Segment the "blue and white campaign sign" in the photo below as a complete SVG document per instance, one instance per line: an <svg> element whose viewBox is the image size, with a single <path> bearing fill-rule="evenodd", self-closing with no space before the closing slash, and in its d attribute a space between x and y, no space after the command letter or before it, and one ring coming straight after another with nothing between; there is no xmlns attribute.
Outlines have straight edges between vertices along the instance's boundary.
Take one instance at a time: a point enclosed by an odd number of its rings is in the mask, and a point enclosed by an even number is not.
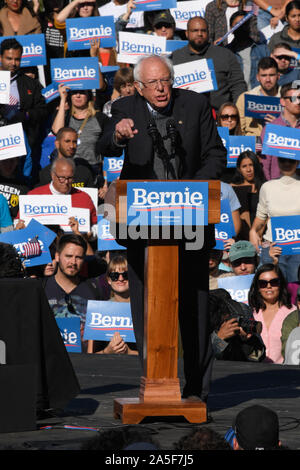
<svg viewBox="0 0 300 470"><path fill-rule="evenodd" d="M217 224L215 224L215 238L216 242L215 249L224 250L224 242L236 235L235 232L229 200L224 198L221 202L221 209L220 222Z"/></svg>
<svg viewBox="0 0 300 470"><path fill-rule="evenodd" d="M111 233L110 225L110 221L108 219L104 218L102 214L99 214L97 218L98 218L98 242L97 247L98 251L105 251L124 250L127 248L123 246L118 244L115 239Z"/></svg>
<svg viewBox="0 0 300 470"><path fill-rule="evenodd" d="M71 317L73 318L56 318L56 322L63 340L67 351L73 353L81 353L82 351L81 343L80 326L80 318Z"/></svg>
<svg viewBox="0 0 300 470"><path fill-rule="evenodd" d="M276 217L271 217L272 240L277 244L275 245L282 249L282 255L291 255L300 253L300 213L299 215Z"/></svg>
<svg viewBox="0 0 300 470"><path fill-rule="evenodd" d="M59 93L58 88L59 84L54 82L49 85L41 90L41 92L45 99L46 103L49 103L60 96Z"/></svg>
<svg viewBox="0 0 300 470"><path fill-rule="evenodd" d="M218 288L222 288L229 292L232 299L236 301L241 302L248 304L248 296L252 281L254 277L254 274L250 274L248 275L230 276L218 279Z"/></svg>
<svg viewBox="0 0 300 470"><path fill-rule="evenodd" d="M135 0L135 7L136 7L135 11L144 11L163 10L173 8L177 7L176 6L177 1L175 0Z"/></svg>
<svg viewBox="0 0 300 470"><path fill-rule="evenodd" d="M212 91L218 89L215 73L213 61L212 59L201 59L199 60L185 63L174 66L174 76L173 87L175 88L188 89L199 93Z"/></svg>
<svg viewBox="0 0 300 470"><path fill-rule="evenodd" d="M278 157L294 159L295 160L300 160L300 129L289 127L270 124L266 124L265 132L262 149L262 153L265 155L270 155Z"/></svg>
<svg viewBox="0 0 300 470"><path fill-rule="evenodd" d="M80 58L74 58L52 59L50 60L51 68L51 76L53 82L62 83L72 89L78 90L91 89L99 89L99 65L98 58L94 57L82 57Z"/></svg>
<svg viewBox="0 0 300 470"><path fill-rule="evenodd" d="M202 182L190 182L186 183L178 181L158 182L153 181L149 182L127 182L127 224L133 226L149 226L154 225L158 226L169 225L202 226L208 224L208 183Z"/></svg>
<svg viewBox="0 0 300 470"><path fill-rule="evenodd" d="M270 115L275 117L279 116L282 110L282 107L280 103L280 98L278 97L245 94L245 116L254 118L259 119L265 119L266 115Z"/></svg>
<svg viewBox="0 0 300 470"><path fill-rule="evenodd" d="M0 71L0 104L9 104L10 88L10 75L11 75L9 71Z"/></svg>
<svg viewBox="0 0 300 470"><path fill-rule="evenodd" d="M28 226L23 229L7 232L0 234L0 243L7 243L13 245L23 260L25 267L29 267L41 265L49 263L52 261L51 255L48 248L56 237L56 233L41 224L33 218L28 225ZM24 249L23 249L33 238L37 238L41 250L39 255L26 258L23 257Z"/></svg>
<svg viewBox="0 0 300 470"><path fill-rule="evenodd" d="M229 135L229 150L227 154L227 166L228 168L232 167L236 167L236 163L237 159L242 152L249 150L255 152L256 141L255 136L233 136Z"/></svg>
<svg viewBox="0 0 300 470"><path fill-rule="evenodd" d="M230 145L230 143L229 138L230 140L229 130L227 127L223 127L219 126L217 128L219 135L222 140L222 142L228 153Z"/></svg>
<svg viewBox="0 0 300 470"><path fill-rule="evenodd" d="M27 154L24 134L22 125L21 123L17 123L6 126L0 127L0 160L23 156Z"/></svg>
<svg viewBox="0 0 300 470"><path fill-rule="evenodd" d="M171 9L170 11L175 20L176 25L176 29L185 30L187 29L187 23L191 18L199 16L200 17L205 17L205 11L206 7L210 0L189 0L187 1L181 1L177 2L177 6Z"/></svg>
<svg viewBox="0 0 300 470"><path fill-rule="evenodd" d="M86 233L90 232L90 210L85 208L71 207L68 212L68 216L60 225L61 228L66 232L72 232L72 230L69 224L69 217L74 217L78 222L78 230L82 233Z"/></svg>
<svg viewBox="0 0 300 470"><path fill-rule="evenodd" d="M23 47L23 50L20 67L25 67L43 65L47 65L46 49L45 42L45 38L44 34L34 34L30 35L21 35L17 36L17 40ZM0 39L0 45L3 40L10 38L16 39L16 36L2 36Z"/></svg>
<svg viewBox="0 0 300 470"><path fill-rule="evenodd" d="M166 38L158 36L146 34L142 34L127 32L119 32L119 38L118 49L117 62L124 63L135 64L140 57L147 55L160 55L166 53Z"/></svg>
<svg viewBox="0 0 300 470"><path fill-rule="evenodd" d="M102 74L104 74L105 82L106 80L107 87L105 91L106 94L110 95L113 93L114 83L115 72L121 67L117 66L104 66L100 64L100 69Z"/></svg>
<svg viewBox="0 0 300 470"><path fill-rule="evenodd" d="M85 327L83 337L86 340L95 340L110 341L115 332L119 332L125 342L135 342L135 338L133 328L130 303L128 302L100 301L88 300Z"/></svg>
<svg viewBox="0 0 300 470"><path fill-rule="evenodd" d="M19 195L19 211L20 219L23 220L26 226L33 218L44 225L64 225L68 220L72 208L71 195Z"/></svg>
<svg viewBox="0 0 300 470"><path fill-rule="evenodd" d="M124 162L124 153L119 157L104 157L103 160L103 170L106 174L107 178L107 182L111 182L118 178L120 176Z"/></svg>
<svg viewBox="0 0 300 470"><path fill-rule="evenodd" d="M96 39L100 39L100 46L105 48L114 47L116 44L116 39L114 21L114 16L97 16L99 17L79 18L66 19L66 32L67 36L68 50L77 50L90 49L91 46L90 41Z"/></svg>
<svg viewBox="0 0 300 470"><path fill-rule="evenodd" d="M188 43L188 41L180 40L167 40L166 43L166 53L167 55L171 55L174 51L183 47L187 45Z"/></svg>

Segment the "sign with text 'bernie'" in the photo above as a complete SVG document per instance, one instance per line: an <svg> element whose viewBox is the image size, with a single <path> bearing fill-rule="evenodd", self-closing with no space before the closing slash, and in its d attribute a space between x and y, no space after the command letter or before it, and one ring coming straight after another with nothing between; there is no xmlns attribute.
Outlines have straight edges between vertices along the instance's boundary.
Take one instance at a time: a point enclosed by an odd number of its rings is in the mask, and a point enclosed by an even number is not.
<svg viewBox="0 0 300 470"><path fill-rule="evenodd" d="M300 253L300 214L292 216L272 217L271 219L272 239L275 244L282 249L282 255L291 255Z"/></svg>
<svg viewBox="0 0 300 470"><path fill-rule="evenodd" d="M82 351L81 343L80 326L80 318L56 318L56 322L63 340L67 351L73 353L81 353Z"/></svg>
<svg viewBox="0 0 300 470"><path fill-rule="evenodd" d="M116 43L114 20L114 16L97 16L99 17L79 18L66 19L66 32L67 36L68 50L77 50L90 49L91 46L90 41L96 39L100 39L100 45L105 48L114 47Z"/></svg>
<svg viewBox="0 0 300 470"><path fill-rule="evenodd" d="M118 244L113 236L110 231L110 221L105 218L104 218L102 214L98 214L98 243L97 247L98 251L106 251L123 250L127 249L123 246Z"/></svg>
<svg viewBox="0 0 300 470"><path fill-rule="evenodd" d="M256 142L255 136L233 136L229 135L229 150L227 153L227 168L237 167L236 166L237 159L242 152L249 150L255 152L255 148Z"/></svg>
<svg viewBox="0 0 300 470"><path fill-rule="evenodd" d="M124 161L124 153L122 156L118 157L104 157L103 162L103 171L106 172L107 182L110 182L116 179L120 176Z"/></svg>
<svg viewBox="0 0 300 470"><path fill-rule="evenodd" d="M226 148L228 154L229 148L229 140L230 136L229 133L229 129L226 127L221 127L219 126L217 127L218 133L222 141L224 147Z"/></svg>
<svg viewBox="0 0 300 470"><path fill-rule="evenodd" d="M54 82L49 85L41 90L41 93L45 99L46 103L49 103L60 96L59 93L58 88L59 84Z"/></svg>
<svg viewBox="0 0 300 470"><path fill-rule="evenodd" d="M206 6L211 0L189 0L187 1L181 1L177 2L176 8L172 8L170 11L175 20L176 25L176 29L187 30L187 23L191 18L196 17L205 17L205 10Z"/></svg>
<svg viewBox="0 0 300 470"><path fill-rule="evenodd" d="M294 159L295 160L300 160L300 129L277 125L267 124L265 129L265 133L263 142L262 153L265 155L270 155L278 157Z"/></svg>
<svg viewBox="0 0 300 470"><path fill-rule="evenodd" d="M135 7L136 7L135 11L144 11L163 10L173 8L177 7L176 6L177 1L175 0L135 0Z"/></svg>
<svg viewBox="0 0 300 470"><path fill-rule="evenodd" d="M248 296L251 285L254 275L253 273L248 275L230 276L218 279L218 288L222 288L228 291L232 299L236 301L241 302L248 304Z"/></svg>
<svg viewBox="0 0 300 470"><path fill-rule="evenodd" d="M21 123L17 123L6 126L0 127L0 160L23 156L27 154L23 128Z"/></svg>
<svg viewBox="0 0 300 470"><path fill-rule="evenodd" d="M37 266L49 263L52 261L50 252L49 251L49 247L57 235L53 231L39 223L37 220L32 219L25 229L15 230L1 234L0 235L0 242L13 245L21 257L24 261L25 267ZM23 256L25 245L28 245L29 241L35 238L36 237L41 249L40 254L36 256L32 256L25 257Z"/></svg>
<svg viewBox="0 0 300 470"><path fill-rule="evenodd" d="M52 59L50 60L51 68L51 76L53 82L62 83L70 88L75 90L94 89L99 89L99 67L98 58L94 57L82 57L80 58L74 58Z"/></svg>
<svg viewBox="0 0 300 470"><path fill-rule="evenodd" d="M222 199L221 202L221 211L220 222L217 224L215 224L215 238L216 242L215 249L224 250L224 242L233 237L235 233L230 204L228 199Z"/></svg>
<svg viewBox="0 0 300 470"><path fill-rule="evenodd" d="M245 94L245 116L254 118L259 119L265 119L266 115L270 115L275 117L279 116L282 110L282 106L281 106L279 97L256 95Z"/></svg>
<svg viewBox="0 0 300 470"><path fill-rule="evenodd" d="M219 89L218 88L214 68L213 60L209 59L201 59L198 61L194 61L181 64L174 66L174 76L173 87L176 88L187 89L201 93Z"/></svg>
<svg viewBox="0 0 300 470"><path fill-rule="evenodd" d="M208 183L202 182L192 182L186 183L177 181L167 182L154 182L133 182L127 183L127 221L128 225L137 226L160 226L169 225L202 226L208 224Z"/></svg>
<svg viewBox="0 0 300 470"><path fill-rule="evenodd" d="M30 35L21 35L16 37L12 36L0 37L0 45L4 39L12 38L16 39L22 46L23 50L20 67L25 67L43 65L47 65L46 49L45 42L45 38L44 34L34 34Z"/></svg>
<svg viewBox="0 0 300 470"><path fill-rule="evenodd" d="M125 342L135 342L135 338L133 328L130 303L128 302L100 301L93 301L89 300L87 306L87 310L85 326L83 338L86 340L90 339L95 340L110 341L115 332L119 332Z"/></svg>
<svg viewBox="0 0 300 470"><path fill-rule="evenodd" d="M135 64L140 57L147 55L160 55L166 53L166 38L152 35L122 32L119 32L119 42L118 49L117 62L124 63Z"/></svg>

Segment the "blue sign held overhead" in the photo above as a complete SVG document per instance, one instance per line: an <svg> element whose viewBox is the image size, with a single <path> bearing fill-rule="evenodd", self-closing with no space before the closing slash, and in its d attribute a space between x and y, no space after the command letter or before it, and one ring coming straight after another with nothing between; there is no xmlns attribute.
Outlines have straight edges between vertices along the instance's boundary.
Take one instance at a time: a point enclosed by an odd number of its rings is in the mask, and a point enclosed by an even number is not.
<svg viewBox="0 0 300 470"><path fill-rule="evenodd" d="M277 117L281 114L282 108L279 97L266 96L260 95L255 95L245 94L245 116L263 120L268 114L272 116Z"/></svg>
<svg viewBox="0 0 300 470"><path fill-rule="evenodd" d="M271 217L271 221L272 239L275 244L282 249L282 255L291 255L300 253L300 215L295 215L293 216Z"/></svg>
<svg viewBox="0 0 300 470"><path fill-rule="evenodd" d="M262 153L265 155L270 155L278 157L294 159L295 160L300 160L300 129L277 125L271 124L267 124L265 129L265 133L263 142Z"/></svg>
<svg viewBox="0 0 300 470"><path fill-rule="evenodd" d="M70 50L78 50L89 49L91 45L90 41L96 39L100 39L100 46L106 48L114 47L116 44L116 38L114 22L114 16L97 16L99 17L79 18L66 19L66 29L68 48Z"/></svg>
<svg viewBox="0 0 300 470"><path fill-rule="evenodd" d="M0 45L3 40L9 39L16 39L23 46L23 50L20 67L25 67L43 65L47 65L46 47L45 42L45 38L44 34L33 34L31 35L26 35L14 36L2 36L0 39Z"/></svg>
<svg viewBox="0 0 300 470"><path fill-rule="evenodd" d="M56 322L65 345L67 351L73 353L81 353L82 351L81 341L80 326L80 318L56 318Z"/></svg>
<svg viewBox="0 0 300 470"><path fill-rule="evenodd" d="M62 83L72 89L76 90L93 89L99 89L99 65L98 58L94 57L82 57L80 58L74 58L52 59L50 61L52 82Z"/></svg>
<svg viewBox="0 0 300 470"><path fill-rule="evenodd" d="M166 182L152 182L133 182L127 183L127 224L134 226L149 226L153 225L158 226L170 225L201 226L208 224L208 183L202 182L182 182L178 181Z"/></svg>
<svg viewBox="0 0 300 470"><path fill-rule="evenodd" d="M176 8L177 2L177 0L135 0L135 11L140 11L159 10L163 10L172 8Z"/></svg>
<svg viewBox="0 0 300 470"><path fill-rule="evenodd" d="M220 222L217 224L215 224L215 238L216 242L215 249L224 250L224 242L231 238L235 235L235 231L230 206L229 200L224 198L221 202L221 211Z"/></svg>
<svg viewBox="0 0 300 470"><path fill-rule="evenodd" d="M127 249L125 247L118 244L113 236L110 232L110 221L106 219L101 215L102 214L98 215L98 242L97 247L98 251L106 251L123 250Z"/></svg>
<svg viewBox="0 0 300 470"><path fill-rule="evenodd" d="M135 342L135 338L133 328L130 303L128 302L100 301L88 301L85 327L83 337L86 340L95 340L110 341L112 338L115 332L119 332L125 342Z"/></svg>
<svg viewBox="0 0 300 470"><path fill-rule="evenodd" d="M227 166L228 168L232 167L236 167L236 163L238 158L241 153L247 150L253 151L255 154L256 141L255 136L233 136L229 135L229 150L227 153Z"/></svg>

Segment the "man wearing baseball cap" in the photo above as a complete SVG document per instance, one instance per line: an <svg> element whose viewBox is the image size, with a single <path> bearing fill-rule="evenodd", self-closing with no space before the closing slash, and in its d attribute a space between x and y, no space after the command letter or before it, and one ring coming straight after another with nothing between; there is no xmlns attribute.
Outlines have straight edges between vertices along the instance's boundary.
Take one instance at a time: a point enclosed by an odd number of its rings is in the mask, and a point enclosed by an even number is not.
<svg viewBox="0 0 300 470"><path fill-rule="evenodd" d="M234 425L235 435L232 440L232 446L234 450L273 450L280 449L281 445L279 438L279 422L277 414L269 408L259 405L254 405L246 408L237 414Z"/></svg>
<svg viewBox="0 0 300 470"><path fill-rule="evenodd" d="M229 254L229 259L234 275L246 275L253 274L257 266L257 255L256 250L253 244L246 240L242 240L233 244L230 249Z"/></svg>

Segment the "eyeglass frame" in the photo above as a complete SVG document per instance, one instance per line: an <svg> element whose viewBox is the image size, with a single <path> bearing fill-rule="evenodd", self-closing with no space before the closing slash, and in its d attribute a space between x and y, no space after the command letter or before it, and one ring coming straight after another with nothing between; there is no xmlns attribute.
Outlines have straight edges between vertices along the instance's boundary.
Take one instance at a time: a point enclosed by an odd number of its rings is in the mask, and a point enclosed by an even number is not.
<svg viewBox="0 0 300 470"><path fill-rule="evenodd" d="M60 183L64 183L66 181L70 181L70 182L74 180L74 176L70 177L58 176L54 171L54 175L56 176Z"/></svg>
<svg viewBox="0 0 300 470"><path fill-rule="evenodd" d="M119 279L121 274L123 278L126 282L128 279L128 270L127 270L123 272L111 271L106 275L111 279L112 282L117 282ZM117 273L118 275L117 279L113 279L111 276L111 275L116 275ZM114 277L116 276L112 276Z"/></svg>
<svg viewBox="0 0 300 470"><path fill-rule="evenodd" d="M169 77L169 78L158 79L147 81L149 82L144 82L140 80L136 80L137 82L142 84L144 87L148 88L153 89L157 88L159 83L158 83L159 81L162 86L168 85L172 85L173 83L173 78Z"/></svg>
<svg viewBox="0 0 300 470"><path fill-rule="evenodd" d="M260 279L257 280L258 285L257 283L259 289L264 289L268 287L270 283L271 288L272 287L280 287L280 278L278 277L268 280Z"/></svg>
<svg viewBox="0 0 300 470"><path fill-rule="evenodd" d="M296 103L297 101L300 102L300 94L296 96L295 95L291 96L287 96L281 98L286 99L287 99L292 103Z"/></svg>

